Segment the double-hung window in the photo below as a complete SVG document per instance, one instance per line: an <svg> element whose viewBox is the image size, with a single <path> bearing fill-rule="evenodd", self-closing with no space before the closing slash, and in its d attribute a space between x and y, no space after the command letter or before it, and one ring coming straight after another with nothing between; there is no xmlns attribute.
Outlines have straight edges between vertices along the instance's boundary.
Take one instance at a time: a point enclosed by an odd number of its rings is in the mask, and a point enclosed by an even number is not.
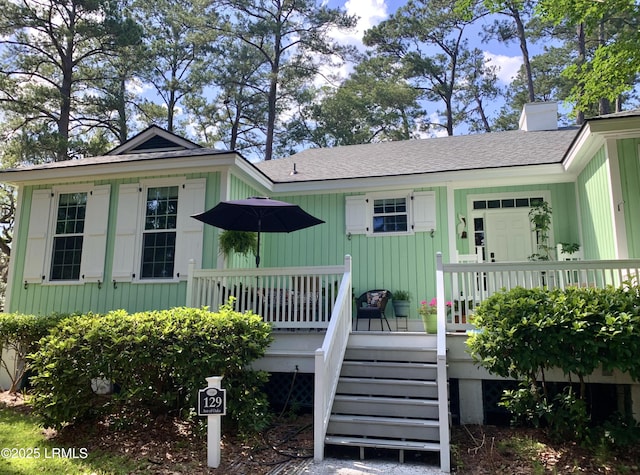
<svg viewBox="0 0 640 475"><path fill-rule="evenodd" d="M112 279L116 281L173 281L186 279L189 260L193 260L197 265L201 263L203 224L190 216L204 210L206 183L204 179L168 178L120 185L118 189L118 202Z"/></svg>
<svg viewBox="0 0 640 475"><path fill-rule="evenodd" d="M87 184L33 190L30 197L28 229L23 277L24 283L73 283L102 282L104 278L107 230L109 217L110 185L100 185Z"/></svg>
<svg viewBox="0 0 640 475"><path fill-rule="evenodd" d="M53 281L66 280L79 280L80 276L84 232L87 203L87 193L82 191L77 193L62 193L58 195L58 199L55 229L53 237L53 247L49 280Z"/></svg>
<svg viewBox="0 0 640 475"><path fill-rule="evenodd" d="M373 200L373 207L372 228L374 233L407 232L408 228L408 216L407 197L400 197L396 198L381 198Z"/></svg>
<svg viewBox="0 0 640 475"><path fill-rule="evenodd" d="M149 187L146 194L144 227L142 241L141 278L173 278L176 244L178 205L178 186L163 186L161 187Z"/></svg>
<svg viewBox="0 0 640 475"><path fill-rule="evenodd" d="M431 232L435 230L436 224L435 192L431 191L408 192L403 191L346 196L345 222L347 235L364 234L369 236L406 235L418 232Z"/></svg>

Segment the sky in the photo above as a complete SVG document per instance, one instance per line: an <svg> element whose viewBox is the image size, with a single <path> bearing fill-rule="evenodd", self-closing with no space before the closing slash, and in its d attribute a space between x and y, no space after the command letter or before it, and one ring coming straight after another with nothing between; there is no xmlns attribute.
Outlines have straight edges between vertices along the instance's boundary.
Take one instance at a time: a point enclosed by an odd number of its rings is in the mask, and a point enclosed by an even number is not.
<svg viewBox="0 0 640 475"><path fill-rule="evenodd" d="M358 19L356 30L349 34L337 34L336 36L343 39L349 43L357 46L363 50L362 39L365 31L387 19L404 2L396 0L330 0L329 6L344 8L348 14L355 15ZM495 41L488 44L481 43L478 34L469 34L470 41L477 37L477 42L469 44L484 51L486 57L491 59L491 63L499 67L498 78L504 85L508 85L516 74L522 63L521 53L516 43L508 45ZM477 31L481 31L481 22L477 27ZM491 19L486 19L485 22L489 23Z"/></svg>

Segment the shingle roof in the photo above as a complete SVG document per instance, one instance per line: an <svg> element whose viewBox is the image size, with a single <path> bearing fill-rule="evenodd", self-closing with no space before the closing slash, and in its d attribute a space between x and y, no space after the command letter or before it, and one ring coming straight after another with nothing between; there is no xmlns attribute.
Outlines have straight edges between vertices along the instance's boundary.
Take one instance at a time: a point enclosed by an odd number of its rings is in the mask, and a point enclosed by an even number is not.
<svg viewBox="0 0 640 475"><path fill-rule="evenodd" d="M176 158L226 154L234 152L226 151L208 148L201 148L197 149L168 151L126 154L118 155L105 155L85 158L74 160L67 160L55 162L51 162L39 165L31 165L14 169L4 170L0 171L0 173L15 171L34 170L57 169L82 166L108 164L114 164L139 161Z"/></svg>
<svg viewBox="0 0 640 475"><path fill-rule="evenodd" d="M294 182L351 178L358 178L494 168L559 163L578 132L578 126L550 131L525 132L520 130L438 138L379 143L326 148L309 149L286 158L256 163L257 167L275 182ZM294 165L297 173L293 175Z"/></svg>

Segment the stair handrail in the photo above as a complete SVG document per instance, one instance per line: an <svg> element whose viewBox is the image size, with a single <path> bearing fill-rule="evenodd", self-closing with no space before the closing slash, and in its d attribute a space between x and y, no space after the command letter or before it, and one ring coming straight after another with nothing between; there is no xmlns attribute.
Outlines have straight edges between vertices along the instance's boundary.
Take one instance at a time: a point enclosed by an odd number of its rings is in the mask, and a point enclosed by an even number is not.
<svg viewBox="0 0 640 475"><path fill-rule="evenodd" d="M346 350L348 339L352 329L352 308L353 304L352 287L352 264L350 255L345 256L344 272L338 292L333 310L322 346L315 350L314 400L314 460L321 461L324 457L324 442L341 369L342 364Z"/></svg>
<svg viewBox="0 0 640 475"><path fill-rule="evenodd" d="M439 420L440 456L440 462L441 470L446 473L450 472L451 463L450 456L450 442L449 409L447 377L446 342L446 309L443 260L441 251L436 253L436 290L437 312L437 334L436 338L437 344L437 377Z"/></svg>

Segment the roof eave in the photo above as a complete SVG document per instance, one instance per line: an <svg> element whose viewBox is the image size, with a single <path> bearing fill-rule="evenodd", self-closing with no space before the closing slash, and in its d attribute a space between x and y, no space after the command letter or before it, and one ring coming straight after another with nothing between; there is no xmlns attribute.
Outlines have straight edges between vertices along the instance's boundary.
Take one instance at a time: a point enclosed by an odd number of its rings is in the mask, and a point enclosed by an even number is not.
<svg viewBox="0 0 640 475"><path fill-rule="evenodd" d="M273 186L273 192L281 195L293 193L308 194L320 193L337 190L344 191L362 191L376 189L423 188L445 186L451 186L458 188L477 187L479 179L484 186L520 185L546 183L559 183L569 181L560 162L550 164L517 166L436 172L349 178L301 181L297 182L276 182Z"/></svg>
<svg viewBox="0 0 640 475"><path fill-rule="evenodd" d="M582 126L578 133L565 154L563 161L564 169L571 174L577 176L600 148L605 145L606 141L610 139L617 139L636 138L640 137L640 116L625 116L621 117L612 117L588 119Z"/></svg>
<svg viewBox="0 0 640 475"><path fill-rule="evenodd" d="M143 158L114 163L110 162L100 163L80 164L68 167L52 168L20 169L4 170L0 171L0 181L16 186L47 184L53 183L58 184L84 180L89 180L134 177L152 174L180 174L207 171L214 171L226 169L236 166L246 174L258 182L263 186L270 187L272 182L252 164L236 152L226 152L219 154L209 154L205 155L156 159L147 159Z"/></svg>

